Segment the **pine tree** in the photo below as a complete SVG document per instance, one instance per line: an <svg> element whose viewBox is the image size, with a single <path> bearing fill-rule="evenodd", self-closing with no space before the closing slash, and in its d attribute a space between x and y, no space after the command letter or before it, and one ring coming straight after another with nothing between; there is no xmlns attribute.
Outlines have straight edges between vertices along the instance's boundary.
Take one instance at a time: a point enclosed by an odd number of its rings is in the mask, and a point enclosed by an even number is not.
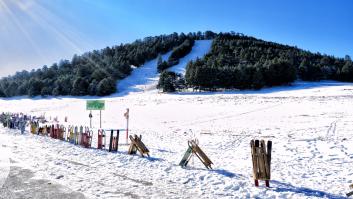
<svg viewBox="0 0 353 199"><path fill-rule="evenodd" d="M157 67L161 65L163 61L162 58L163 57L159 54L157 58Z"/></svg>
<svg viewBox="0 0 353 199"><path fill-rule="evenodd" d="M98 83L96 93L99 96L103 96L111 94L116 92L116 85L115 81L111 78L110 77L102 80Z"/></svg>
<svg viewBox="0 0 353 199"><path fill-rule="evenodd" d="M176 88L176 77L177 77L175 73L174 72L164 71L163 71L160 76L160 78L157 87L158 89L162 89L163 92L175 92Z"/></svg>
<svg viewBox="0 0 353 199"><path fill-rule="evenodd" d="M351 61L348 59L347 58L343 67L342 66L341 74L342 80L347 81L353 81L353 66L352 61Z"/></svg>
<svg viewBox="0 0 353 199"><path fill-rule="evenodd" d="M87 91L88 87L88 83L84 78L80 77L78 77L78 79L77 77L73 83L73 87L71 93L73 95L78 96L87 95L88 93Z"/></svg>
<svg viewBox="0 0 353 199"><path fill-rule="evenodd" d="M28 95L31 97L37 96L41 94L41 91L42 85L41 81L40 81L36 79L31 79L29 82L29 86Z"/></svg>

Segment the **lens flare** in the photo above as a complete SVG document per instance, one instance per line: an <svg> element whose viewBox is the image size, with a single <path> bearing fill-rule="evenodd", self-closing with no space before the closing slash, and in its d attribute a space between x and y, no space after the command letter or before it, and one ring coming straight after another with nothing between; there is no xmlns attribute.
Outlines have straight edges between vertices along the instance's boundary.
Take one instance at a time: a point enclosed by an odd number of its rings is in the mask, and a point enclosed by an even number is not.
<svg viewBox="0 0 353 199"><path fill-rule="evenodd" d="M41 60L46 60L46 52L41 49L37 39L42 36L37 34L50 35L51 41L62 46L69 51L80 55L89 49L93 49L93 46L89 45L92 43L85 36L85 34L80 33L77 29L69 24L53 12L50 8L54 7L51 2L39 3L39 1L29 0L15 0L17 1L9 0L0 0L0 30L5 31L9 31L8 35L15 34L26 41ZM88 60L92 65L99 66L92 60ZM48 45L52 45L49 42Z"/></svg>

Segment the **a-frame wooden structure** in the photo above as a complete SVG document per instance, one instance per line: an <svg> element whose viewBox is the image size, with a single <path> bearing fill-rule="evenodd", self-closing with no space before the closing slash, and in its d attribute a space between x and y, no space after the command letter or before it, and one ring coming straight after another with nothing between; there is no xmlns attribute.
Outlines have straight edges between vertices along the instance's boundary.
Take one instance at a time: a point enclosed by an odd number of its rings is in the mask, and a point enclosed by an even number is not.
<svg viewBox="0 0 353 199"><path fill-rule="evenodd" d="M139 152L143 158L145 154L148 158L149 156L149 151L148 149L142 141L142 136L138 137L137 135L132 136L131 134L129 137L131 141L130 148L129 146L128 154L136 154L138 150Z"/></svg>
<svg viewBox="0 0 353 199"><path fill-rule="evenodd" d="M180 166L185 167L186 167L190 160L192 156L192 155L196 155L200 161L204 164L207 169L212 169L211 164L213 164L213 163L208 157L201 149L198 145L195 139L190 141L188 141L188 148L179 164Z"/></svg>

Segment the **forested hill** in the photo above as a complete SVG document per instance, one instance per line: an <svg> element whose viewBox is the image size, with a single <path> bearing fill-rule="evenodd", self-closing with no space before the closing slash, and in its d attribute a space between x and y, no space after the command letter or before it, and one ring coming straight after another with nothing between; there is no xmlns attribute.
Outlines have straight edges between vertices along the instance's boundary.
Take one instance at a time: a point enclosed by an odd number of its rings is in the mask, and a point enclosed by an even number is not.
<svg viewBox="0 0 353 199"><path fill-rule="evenodd" d="M104 96L116 92L116 82L130 75L132 69L131 65L138 67L147 61L154 59L159 55L173 50L172 55L167 62L158 61L158 69L162 74L158 86L165 91L171 91L193 87L208 90L225 89L258 89L263 87L287 84L299 78L303 80L314 81L326 79L344 81L353 81L353 65L350 57L340 58L307 51L294 47L266 41L235 33L221 33L217 34L210 31L202 33L173 34L150 37L127 44L97 50L73 57L71 61L64 60L49 67L45 66L37 70L17 72L15 75L0 79L0 97L7 97L27 95L32 96L40 95L45 96L72 95L76 96L85 95L95 95ZM185 78L167 71L170 66L178 63L179 59L190 52L195 40L213 39L211 50L206 56L188 64L186 70Z"/></svg>
<svg viewBox="0 0 353 199"><path fill-rule="evenodd" d="M29 96L36 96L40 95L45 96L72 95L76 96L89 95L93 95L104 96L116 92L116 84L117 80L123 79L131 73L132 69L132 65L138 67L147 61L154 59L159 55L177 48L187 40L206 39L211 39L216 35L208 30L204 33L198 32L199 33L179 34L175 33L168 35L164 35L144 38L143 40L137 40L133 43L110 47L86 53L82 55L74 55L71 61L67 60L63 60L50 66L44 66L40 69L29 71L18 72L14 75L0 79L0 97L7 97L28 95Z"/></svg>
<svg viewBox="0 0 353 199"><path fill-rule="evenodd" d="M187 86L210 90L220 88L253 89L258 89L267 86L271 86L287 84L299 78L303 80L312 81L322 80L326 79L342 81L353 81L353 67L351 59L348 55L343 59L317 53L312 53L298 48L265 41L235 33L220 33L213 41L211 52L204 57L188 64L185 77Z"/></svg>

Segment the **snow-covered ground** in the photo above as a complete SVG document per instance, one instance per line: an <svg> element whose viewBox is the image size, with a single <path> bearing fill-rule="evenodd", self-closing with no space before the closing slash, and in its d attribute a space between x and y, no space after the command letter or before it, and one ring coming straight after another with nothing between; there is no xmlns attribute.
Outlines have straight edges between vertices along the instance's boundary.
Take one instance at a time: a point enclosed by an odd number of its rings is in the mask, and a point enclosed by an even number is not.
<svg viewBox="0 0 353 199"><path fill-rule="evenodd" d="M127 107L130 109L130 134L142 134L142 139L150 151L151 158L127 155L128 145L125 144L125 134L121 134L118 153L111 153L102 150L81 148L59 140L29 134L21 135L19 131L0 128L0 183L4 183L9 174L13 176L20 169L32 172L34 177L21 183L30 185L32 181L43 179L66 187L59 189L83 193L88 198L343 198L348 191L348 186L353 183L353 84L333 82L297 82L289 87L278 87L265 89L258 91L242 91L211 93L207 92L193 93L159 94L151 85L155 85L157 77L154 60L135 70L131 76L119 84L122 93L100 99L106 100L106 110L102 111L103 128L125 128L125 119L123 115ZM33 115L45 115L47 119L57 117L62 124L89 125L88 111L85 110L86 100L94 97L37 98L33 99L20 97L6 100L0 98L0 112L21 112ZM253 184L250 145L250 139L273 140L271 188L265 188L262 181L257 189ZM191 161L188 168L184 169L178 165L187 147L187 141L192 138L198 138L201 147L214 163L213 170L206 170L196 157ZM96 147L97 129L99 125L99 111L93 111L94 147ZM22 196L29 190L18 187L13 194ZM205 47L201 47L200 53L194 53L202 56L207 51ZM68 116L68 122L64 123L64 116ZM201 43L196 43L194 50ZM169 54L163 56L165 60Z"/></svg>
<svg viewBox="0 0 353 199"><path fill-rule="evenodd" d="M131 75L120 81L119 81L117 85L118 91L117 95L125 95L129 93L130 92L138 92L151 90L155 89L159 79L159 74L157 71L157 61L158 60L154 59L137 68L135 67ZM162 55L162 60L167 60L169 56L170 56L172 52L171 51L167 53Z"/></svg>
<svg viewBox="0 0 353 199"><path fill-rule="evenodd" d="M18 131L1 129L0 133L2 152L8 149L10 159L16 162L11 164L29 169L34 172L36 178L48 179L83 193L89 198L139 197L146 198L221 198L225 197L234 198L256 197L265 198L275 197L284 198L342 198L348 190L348 185L352 183L353 167L353 111L352 107L353 93L353 85L333 82L319 83L299 82L292 87L272 89L265 89L259 92L174 94L140 93L131 94L124 97L106 98L106 109L103 113L103 128L124 128L125 122L123 115L126 108L130 108L130 123L131 133L142 134L143 140L151 152L151 158L147 159L125 154L129 146L121 145L117 154L94 149L86 149L46 137L34 136L29 134L20 135ZM68 116L71 123L88 125L88 113L85 109L85 99L64 98L60 99L30 99L0 100L1 111L22 112L38 115L45 113L47 118L57 116L63 121L64 116ZM272 177L270 189L253 187L252 168L249 143L254 138L273 140ZM212 171L206 170L197 159L190 163L191 168L183 169L177 166L187 148L187 140L193 137L198 137L202 148L215 164ZM97 113L94 114L94 127L98 126ZM121 136L122 143L125 143L124 135Z"/></svg>

